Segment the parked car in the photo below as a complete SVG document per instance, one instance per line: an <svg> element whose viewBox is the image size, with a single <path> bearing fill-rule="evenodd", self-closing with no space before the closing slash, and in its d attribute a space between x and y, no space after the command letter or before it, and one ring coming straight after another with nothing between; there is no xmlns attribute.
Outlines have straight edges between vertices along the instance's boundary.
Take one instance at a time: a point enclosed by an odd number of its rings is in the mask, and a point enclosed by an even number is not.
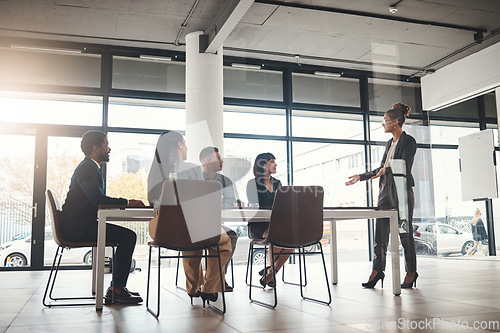
<svg viewBox="0 0 500 333"><path fill-rule="evenodd" d="M235 252L233 255L233 260L234 264L246 264L248 257L248 253L250 240L248 236L247 224L237 224L225 223L225 225L234 230L235 230L238 236L238 240ZM254 265L263 265L264 263L265 253L263 249L261 251L260 249L255 251L252 259ZM328 223L324 225L323 237L320 242L324 246L329 243L330 231L329 225ZM311 252L316 250L315 246L311 246L306 248L306 252ZM269 256L269 253L266 255Z"/></svg>
<svg viewBox="0 0 500 333"><path fill-rule="evenodd" d="M29 234L21 238L15 236L16 240L0 244L0 265L5 266L17 267L29 265L31 256L31 235ZM75 248L73 249L65 249L62 257L61 264L92 264L92 253L91 248ZM48 229L45 233L44 261L45 265L51 265L53 261L56 250L58 246L53 239L52 230Z"/></svg>
<svg viewBox="0 0 500 333"><path fill-rule="evenodd" d="M441 223L414 223L414 235L417 254L449 255L455 253L460 253L464 255L473 247L474 243L472 236L472 234L464 232L452 226Z"/></svg>

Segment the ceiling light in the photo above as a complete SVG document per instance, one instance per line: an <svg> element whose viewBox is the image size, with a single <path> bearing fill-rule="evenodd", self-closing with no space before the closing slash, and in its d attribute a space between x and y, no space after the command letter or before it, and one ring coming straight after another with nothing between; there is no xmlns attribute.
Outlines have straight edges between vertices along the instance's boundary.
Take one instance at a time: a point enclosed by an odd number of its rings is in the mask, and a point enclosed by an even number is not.
<svg viewBox="0 0 500 333"><path fill-rule="evenodd" d="M53 52L64 53L81 54L83 50L79 49L73 49L59 48L41 47L35 46L15 45L11 45L11 48L16 49L20 49L36 51Z"/></svg>
<svg viewBox="0 0 500 333"><path fill-rule="evenodd" d="M319 76L334 77L341 77L342 75L342 73L330 72L315 71L314 74Z"/></svg>
<svg viewBox="0 0 500 333"><path fill-rule="evenodd" d="M404 0L400 0L390 5L389 10L389 11L391 14L395 14L398 10L397 6Z"/></svg>
<svg viewBox="0 0 500 333"><path fill-rule="evenodd" d="M172 58L170 57L157 56L151 55L142 55L141 53L140 58L141 59L143 59L157 61L172 61Z"/></svg>
<svg viewBox="0 0 500 333"><path fill-rule="evenodd" d="M261 69L261 65L245 64L236 63L232 63L231 66L236 68L253 69Z"/></svg>

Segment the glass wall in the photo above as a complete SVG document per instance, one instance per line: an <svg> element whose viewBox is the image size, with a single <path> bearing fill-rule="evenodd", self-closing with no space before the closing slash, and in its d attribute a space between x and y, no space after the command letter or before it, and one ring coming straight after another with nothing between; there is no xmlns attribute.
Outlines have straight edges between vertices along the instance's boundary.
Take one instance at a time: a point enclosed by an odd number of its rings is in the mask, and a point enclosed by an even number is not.
<svg viewBox="0 0 500 333"><path fill-rule="evenodd" d="M261 153L271 152L276 158L277 168L277 172L273 177L281 181L284 186L288 184L287 176L288 172L286 141L274 140L244 139L234 139L226 138L224 141L224 159L223 173L232 180L235 185L235 189L237 196L242 202L247 203L246 187L249 180L254 178L253 167L256 156Z"/></svg>
<svg viewBox="0 0 500 333"><path fill-rule="evenodd" d="M327 105L335 105L351 107L360 107L359 84L359 79L341 78L293 73L292 79L293 99L294 103L303 103Z"/></svg>
<svg viewBox="0 0 500 333"><path fill-rule="evenodd" d="M431 113L422 110L419 83L369 77L372 73L352 72L340 77L312 75L314 65L308 67L309 74L292 70L288 64L272 63L272 71L262 60L263 68L258 71L224 66L224 122L223 173L234 181L238 197L246 202L246 184L253 176L252 169L256 154L269 151L276 156L278 171L275 176L284 184L306 185L317 184L325 187L325 206L365 206L370 201L377 204L378 180L371 181L371 188L364 182L348 188L344 183L352 175L379 167L390 134L384 133L381 125L383 114L395 102L401 101L411 106L413 110L403 130L417 139L418 148L413 167L416 202L414 217L425 232L429 224L431 251L419 253L460 256L464 244L457 240L452 251L439 245L438 239L445 243L436 222L456 229L469 236L466 221L470 220L475 208L485 209L483 204L461 201L457 146L459 138L486 128L493 129L497 145L498 135L494 95L489 94ZM106 170L108 195L146 200L146 180L158 136L164 129L186 131L186 110L182 98L185 91L185 64L173 55L155 59L140 57L144 50L128 50L131 56L113 56L110 66L101 66L101 54L67 54L9 49L1 49L0 53L6 61L0 65L0 84L3 90L0 95L0 135L27 143L27 148L13 154L4 151L3 176L4 188L22 188L25 197L17 201L25 203L24 220L12 222L30 230L2 231L2 245L14 238L29 234L33 226L30 217L33 198L41 195L45 189L33 188L37 178L45 180L63 201L74 166L83 158L79 146L81 135L88 129L101 129L108 132L112 154ZM339 246L350 255L341 256L340 260L367 260L368 222L364 220L339 224ZM129 224L140 235L139 244L146 244L148 234L140 226ZM15 185L12 173L20 171L28 181ZM112 79L110 85L101 88L101 73ZM16 214L4 209L2 215L10 218ZM21 192L4 192L4 199ZM59 63L61 71L50 71ZM368 77L368 86L359 84ZM39 63L47 63L48 68L40 68ZM363 100L369 101L367 107L361 105ZM50 235L46 233L46 245L50 240ZM45 231L50 232L47 218ZM370 151L371 159L364 153Z"/></svg>
<svg viewBox="0 0 500 333"><path fill-rule="evenodd" d="M185 93L185 64L180 62L164 60L155 60L127 57L114 56L113 61L113 70L112 87L116 89L121 89L147 91L175 93Z"/></svg>
<svg viewBox="0 0 500 333"><path fill-rule="evenodd" d="M93 54L81 54L80 50L59 49L41 51L42 48L29 50L28 48L18 47L14 44L12 48L0 48L0 86L4 86L7 89L16 86L21 87L25 85L43 85L81 87L99 88L100 84L100 78L101 74L100 65L100 56Z"/></svg>
<svg viewBox="0 0 500 333"><path fill-rule="evenodd" d="M186 126L185 121L185 110L184 103L155 100L117 98L111 97L109 100L109 111L108 125L112 127L137 128L148 129L164 129L180 131L185 131Z"/></svg>
<svg viewBox="0 0 500 333"><path fill-rule="evenodd" d="M15 123L29 123L50 124L73 125L100 126L102 122L102 97L85 96L53 94L42 94L3 92L0 91L0 118L2 122Z"/></svg>
<svg viewBox="0 0 500 333"><path fill-rule="evenodd" d="M283 101L283 85L282 72L278 71L260 70L252 70L229 67L224 67L223 72L223 83L224 97L240 98L245 99L254 99L272 101Z"/></svg>
<svg viewBox="0 0 500 333"><path fill-rule="evenodd" d="M31 262L31 238L33 211L33 197L35 145L35 136L9 135L0 134L0 139L3 143L0 147L0 258L0 267L16 267L29 266Z"/></svg>
<svg viewBox="0 0 500 333"><path fill-rule="evenodd" d="M73 172L84 157L80 147L81 137L48 137L47 181L47 186L58 199L62 205L66 198ZM49 212L50 208L48 204L46 208L44 254L44 265L51 265L58 246L54 240L52 224ZM89 265L92 261L92 255L91 248L76 248L72 249L65 249L61 261L61 265L80 265L84 264Z"/></svg>
<svg viewBox="0 0 500 333"><path fill-rule="evenodd" d="M355 140L364 140L363 116L359 114L342 114L327 112L317 112L301 110L292 110L292 133L294 137L302 137L321 138Z"/></svg>
<svg viewBox="0 0 500 333"><path fill-rule="evenodd" d="M224 127L223 129L225 133L233 133L259 135L263 135L286 136L286 125L285 110L281 109L247 107L235 106L224 106L224 116L223 114Z"/></svg>
<svg viewBox="0 0 500 333"><path fill-rule="evenodd" d="M368 93L370 110L375 111L384 112L390 109L395 102L402 102L410 106L412 110L412 113L420 114L422 113L421 100L421 92L418 84L410 82L406 82L374 78L369 78L368 83Z"/></svg>

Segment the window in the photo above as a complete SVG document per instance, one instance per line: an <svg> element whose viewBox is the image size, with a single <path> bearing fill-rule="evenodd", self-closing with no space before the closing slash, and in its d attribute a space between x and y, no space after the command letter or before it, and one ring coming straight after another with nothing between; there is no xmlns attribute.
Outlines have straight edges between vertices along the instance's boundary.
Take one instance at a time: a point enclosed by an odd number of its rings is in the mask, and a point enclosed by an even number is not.
<svg viewBox="0 0 500 333"><path fill-rule="evenodd" d="M341 78L336 78L303 74L293 73L292 79L293 97L293 102L298 103L306 103L328 105L333 105L353 107L360 107L359 79Z"/></svg>
<svg viewBox="0 0 500 333"><path fill-rule="evenodd" d="M433 173L431 187L434 193L435 217L447 222L459 219L464 216L471 217L474 213L477 203L470 201L463 201L462 196L461 181L459 167L459 158L457 149L432 149L432 171Z"/></svg>
<svg viewBox="0 0 500 333"><path fill-rule="evenodd" d="M455 229L442 225L438 225L438 226L440 233L445 234L458 234L458 230L457 232Z"/></svg>
<svg viewBox="0 0 500 333"><path fill-rule="evenodd" d="M0 184L3 184L0 188L0 250L1 258L0 267L17 267L30 265L33 204L34 162L35 156L35 137L29 136L0 134L0 139L4 144L0 145Z"/></svg>
<svg viewBox="0 0 500 333"><path fill-rule="evenodd" d="M429 144L431 141L430 135L430 131L429 127L423 125L423 120L417 119L407 118L403 126L403 131L410 135L414 137L417 143L422 143ZM382 125L383 120L383 116L370 115L370 141L387 141L393 136L389 133L386 133Z"/></svg>
<svg viewBox="0 0 500 333"><path fill-rule="evenodd" d="M473 98L466 101L435 111L431 111L430 116L431 120L435 116L445 117L462 118L468 118L475 119L479 120L478 107L478 103L477 98Z"/></svg>
<svg viewBox="0 0 500 333"><path fill-rule="evenodd" d="M325 112L299 111L294 110L292 112L292 133L294 137L332 138L333 139L343 139L364 140L363 118L362 115L354 114L344 114Z"/></svg>
<svg viewBox="0 0 500 333"><path fill-rule="evenodd" d="M111 127L127 127L134 128L174 130L179 131L185 131L186 126L185 119L186 117L184 103L152 100L131 99L119 98L110 98L108 124Z"/></svg>
<svg viewBox="0 0 500 333"><path fill-rule="evenodd" d="M485 115L486 117L495 118L496 120L497 116L496 97L494 92L491 92L484 95L485 107Z"/></svg>
<svg viewBox="0 0 500 333"><path fill-rule="evenodd" d="M285 136L286 134L286 125L285 110L281 109L259 108L228 106L224 106L224 133L234 133L247 134Z"/></svg>
<svg viewBox="0 0 500 333"><path fill-rule="evenodd" d="M113 74L112 87L116 89L122 89L148 91L158 92L177 93L181 94L185 92L185 63L172 61L171 62L146 60L137 58L115 56L113 59Z"/></svg>
<svg viewBox="0 0 500 333"><path fill-rule="evenodd" d="M369 100L369 107L371 111L377 111L384 112L390 109L394 103L399 102L405 103L411 107L413 113L418 114L422 114L421 97L420 86L416 83L371 78L368 80Z"/></svg>
<svg viewBox="0 0 500 333"><path fill-rule="evenodd" d="M472 134L480 131L478 123L469 123L459 122L441 121L431 120L430 125L431 140L432 144L451 144L458 145L458 138Z"/></svg>
<svg viewBox="0 0 500 333"><path fill-rule="evenodd" d="M32 123L100 126L102 123L102 97L67 95L61 95L24 93L0 92L0 103L2 107L0 110L0 121L9 122Z"/></svg>
<svg viewBox="0 0 500 333"><path fill-rule="evenodd" d="M277 167L277 172L273 177L279 179L283 185L287 185L287 174L288 166L287 162L286 141L243 139L224 138L224 144L223 159L224 163L222 172L234 182L237 197L245 203L248 202L246 195L246 186L248 181L254 177L253 172L253 166L256 156L261 153L270 152L276 157Z"/></svg>
<svg viewBox="0 0 500 333"><path fill-rule="evenodd" d="M23 51L16 49L0 49L0 83L4 83L9 87L16 84L22 85L29 84L54 85L63 86L73 86L96 88L100 88L100 75L101 71L100 60L100 55L82 54L63 54L57 51L48 52Z"/></svg>
<svg viewBox="0 0 500 333"><path fill-rule="evenodd" d="M238 69L230 67L224 67L223 72L223 81L224 97L252 99L274 101L283 101L283 90L282 73L277 71L260 70Z"/></svg>

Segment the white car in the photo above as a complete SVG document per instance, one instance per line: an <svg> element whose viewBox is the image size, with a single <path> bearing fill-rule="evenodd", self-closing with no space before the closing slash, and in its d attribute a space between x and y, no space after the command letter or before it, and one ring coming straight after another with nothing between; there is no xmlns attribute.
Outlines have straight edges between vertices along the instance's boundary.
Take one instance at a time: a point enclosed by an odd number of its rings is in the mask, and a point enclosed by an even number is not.
<svg viewBox="0 0 500 333"><path fill-rule="evenodd" d="M443 255L447 255L455 253L460 253L464 255L473 247L474 243L471 233L466 233L452 226L442 223L420 223L414 222L414 236L417 250L417 254L420 253Z"/></svg>
<svg viewBox="0 0 500 333"><path fill-rule="evenodd" d="M248 237L247 226L246 224L229 224L225 223L226 226L234 230L238 236L238 238L235 252L233 255L233 260L234 264L247 264L249 246L250 240ZM253 258L253 265L263 265L264 263L265 254L263 248L258 250L254 251Z"/></svg>
<svg viewBox="0 0 500 333"><path fill-rule="evenodd" d="M29 234L23 238L1 244L0 245L0 266L6 266L14 267L29 266L31 255L31 236ZM92 248L75 248L73 249L65 249L62 257L61 264L91 264L92 260ZM58 246L53 239L51 230L50 229L45 232L44 263L46 265L52 265L55 253Z"/></svg>

